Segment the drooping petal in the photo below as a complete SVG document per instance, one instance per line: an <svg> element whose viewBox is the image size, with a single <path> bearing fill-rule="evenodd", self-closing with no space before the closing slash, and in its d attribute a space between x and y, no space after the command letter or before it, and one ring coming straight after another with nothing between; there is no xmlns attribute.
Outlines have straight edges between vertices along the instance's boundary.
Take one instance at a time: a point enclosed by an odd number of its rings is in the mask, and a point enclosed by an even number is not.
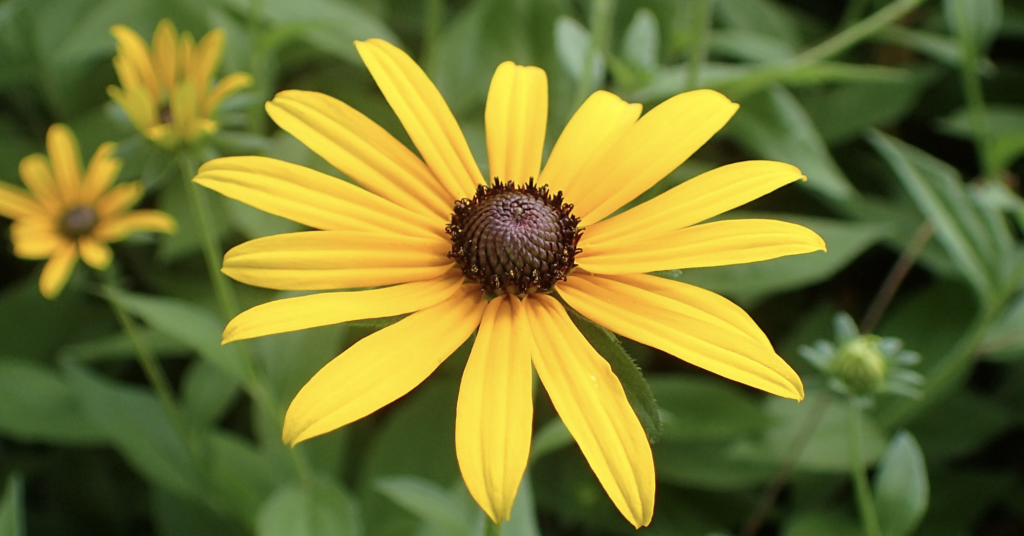
<svg viewBox="0 0 1024 536"><path fill-rule="evenodd" d="M804 395L802 383L794 371L774 350L763 333L740 308L713 293L687 285L644 275L621 276L616 278L581 275L574 275L558 285L559 293L569 305L591 320L623 336L664 351L683 360L732 380L787 398L802 399Z"/></svg>
<svg viewBox="0 0 1024 536"><path fill-rule="evenodd" d="M376 123L341 101L320 93L294 90L279 92L266 106L267 112L276 123L330 163L367 189L403 207L444 220L449 217L455 200L436 179L423 161Z"/></svg>
<svg viewBox="0 0 1024 536"><path fill-rule="evenodd" d="M54 251L42 271L39 283L40 292L47 299L53 299L59 295L69 279L78 258L76 244L69 242L63 242Z"/></svg>
<svg viewBox="0 0 1024 536"><path fill-rule="evenodd" d="M79 198L82 170L81 154L77 139L71 129L63 124L54 124L47 130L46 146L59 196L64 200L65 206L72 206L79 203Z"/></svg>
<svg viewBox="0 0 1024 536"><path fill-rule="evenodd" d="M459 126L439 91L413 59L400 49L380 39L355 42L357 50L390 105L402 123L424 160L454 199L460 199L472 196L476 186L484 182Z"/></svg>
<svg viewBox="0 0 1024 536"><path fill-rule="evenodd" d="M723 166L695 177L626 212L588 226L580 245L610 242L621 244L684 228L721 214L758 198L794 181L805 178L798 168L785 163L768 161L747 161Z"/></svg>
<svg viewBox="0 0 1024 536"><path fill-rule="evenodd" d="M529 179L539 180L548 109L548 90L546 74L542 69L530 66L521 66L507 60L498 67L491 81L486 104L485 118L490 177L525 185Z"/></svg>
<svg viewBox="0 0 1024 536"><path fill-rule="evenodd" d="M106 242L117 242L136 232L149 232L172 233L177 230L177 225L174 219L168 214L159 210L141 209L118 215L111 216L99 222L91 234L98 240Z"/></svg>
<svg viewBox="0 0 1024 536"><path fill-rule="evenodd" d="M422 310L361 340L323 367L299 392L288 408L283 429L283 441L292 445L336 429L368 415L404 395L425 380L438 366L472 334L479 324L485 306L478 285L464 285L457 293L447 300L427 309Z"/></svg>
<svg viewBox="0 0 1024 536"><path fill-rule="evenodd" d="M246 242L228 251L225 257L222 271L233 279L251 285L282 290L323 290L381 286L433 279L444 274L454 264L446 255L451 245L440 238L421 238L381 232L373 233L350 231L311 231L264 237Z"/></svg>
<svg viewBox="0 0 1024 536"><path fill-rule="evenodd" d="M23 189L0 180L0 216L11 219L15 219L42 212L43 208L29 193Z"/></svg>
<svg viewBox="0 0 1024 536"><path fill-rule="evenodd" d="M10 231L14 254L19 258L35 260L49 258L59 247L68 241L57 231L51 218L33 215L15 221L11 224Z"/></svg>
<svg viewBox="0 0 1024 536"><path fill-rule="evenodd" d="M456 452L463 477L471 495L493 521L508 520L518 488L528 462L531 438L533 413L532 398L531 335L525 307L516 297L501 296L490 301L484 312L479 331L464 372L459 392L456 422Z"/></svg>
<svg viewBox="0 0 1024 536"><path fill-rule="evenodd" d="M83 205L90 206L111 186L119 173L122 165L121 159L113 157L117 149L117 144L113 142L106 142L99 147L92 157L87 167L82 181L81 200Z"/></svg>
<svg viewBox="0 0 1024 536"><path fill-rule="evenodd" d="M591 187L586 182L597 172L596 167L612 147L616 145L640 116L643 107L639 104L630 104L608 91L597 91L591 95L575 113L559 137L541 174L540 185L548 184L553 193L563 191L568 202L582 196L584 189Z"/></svg>
<svg viewBox="0 0 1024 536"><path fill-rule="evenodd" d="M64 205L53 176L48 159L44 155L36 153L26 156L20 161L19 172L23 182L28 188L37 201L51 214L56 215L63 212Z"/></svg>
<svg viewBox="0 0 1024 536"><path fill-rule="evenodd" d="M536 346L533 356L535 368L559 415L579 446L598 479L617 508L636 527L648 525L653 513L655 493L655 478L652 453L645 433L626 397L622 386L606 360L599 355L573 324L560 304L549 295L532 295L525 302Z"/></svg>
<svg viewBox="0 0 1024 536"><path fill-rule="evenodd" d="M95 206L96 214L101 220L109 216L124 212L134 206L144 196L144 188L140 182L121 183L110 189L105 193L96 201Z"/></svg>
<svg viewBox="0 0 1024 536"><path fill-rule="evenodd" d="M575 205L574 213L581 218L584 226L601 220L648 189L675 169L720 130L739 107L714 90L698 90L680 94L665 101L640 118L621 139L593 169L595 173L586 179L577 192L580 196L568 200Z"/></svg>
<svg viewBox="0 0 1024 536"><path fill-rule="evenodd" d="M576 258L578 265L588 272L602 274L644 273L662 270L719 266L756 262L785 256L826 250L826 245L819 235L803 226L781 221L757 219L743 219L711 222L667 233L636 242L612 242L587 246Z"/></svg>
<svg viewBox="0 0 1024 536"><path fill-rule="evenodd" d="M327 230L347 229L365 231L383 230L415 236L445 237L443 226L438 226L437 221L410 211L344 181L304 167L265 157L229 157L213 160L202 165L194 182L269 213L284 217L311 227Z"/></svg>
<svg viewBox="0 0 1024 536"><path fill-rule="evenodd" d="M104 270L109 266L112 260L113 254L110 247L105 242L101 242L89 237L83 237L78 240L79 253L83 261L92 268L99 270Z"/></svg>
<svg viewBox="0 0 1024 536"><path fill-rule="evenodd" d="M117 51L118 56L124 57L126 62L126 68L130 68L150 93L153 99L160 99L160 87L151 61L148 47L143 39L134 30L119 24L112 27L110 31L118 42Z"/></svg>
<svg viewBox="0 0 1024 536"><path fill-rule="evenodd" d="M177 47L178 33L173 21L165 18L159 22L154 33L152 45L151 60L158 81L167 94L171 94L175 87L177 60Z"/></svg>
<svg viewBox="0 0 1024 536"><path fill-rule="evenodd" d="M371 290L344 292L322 293L272 301L252 308L243 312L230 321L223 334L223 343L273 334L282 333L370 318L381 318L410 313L436 305L452 296L462 284L463 277L460 271L452 270L438 278Z"/></svg>
<svg viewBox="0 0 1024 536"><path fill-rule="evenodd" d="M228 75L218 81L204 100L200 101L202 104L202 111L204 116L211 116L225 99L241 90L251 86L254 80L250 74L242 72L236 72Z"/></svg>

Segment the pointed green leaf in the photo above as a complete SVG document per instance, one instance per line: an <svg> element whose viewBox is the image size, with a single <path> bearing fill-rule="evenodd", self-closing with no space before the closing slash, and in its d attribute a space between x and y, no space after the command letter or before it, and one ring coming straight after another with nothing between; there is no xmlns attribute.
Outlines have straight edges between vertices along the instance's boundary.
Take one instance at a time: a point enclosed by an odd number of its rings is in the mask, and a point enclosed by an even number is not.
<svg viewBox="0 0 1024 536"><path fill-rule="evenodd" d="M377 479L375 487L378 491L424 522L438 527L446 534L453 536L469 535L471 527L471 523L475 509L464 503L458 496L433 481L424 478L411 476L396 476Z"/></svg>
<svg viewBox="0 0 1024 536"><path fill-rule="evenodd" d="M885 536L905 536L912 534L928 509L929 497L929 482L923 453L913 435L906 431L900 431L894 436L881 460L874 482L874 497L880 525Z"/></svg>
<svg viewBox="0 0 1024 536"><path fill-rule="evenodd" d="M0 433L24 441L37 441L59 445L73 445L92 444L102 441L103 434L87 421L70 390L61 377L50 368L34 362L10 359L0 359Z"/></svg>
<svg viewBox="0 0 1024 536"><path fill-rule="evenodd" d="M349 497L332 481L322 478L312 478L304 484L292 483L278 488L269 499L264 502L256 519L256 536L357 536L362 533L357 518L357 513Z"/></svg>

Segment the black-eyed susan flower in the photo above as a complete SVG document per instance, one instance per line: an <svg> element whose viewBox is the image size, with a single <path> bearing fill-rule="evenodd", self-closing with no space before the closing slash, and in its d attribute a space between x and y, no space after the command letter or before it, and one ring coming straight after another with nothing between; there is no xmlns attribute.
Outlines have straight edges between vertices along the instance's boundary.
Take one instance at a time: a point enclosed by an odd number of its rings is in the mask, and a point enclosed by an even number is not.
<svg viewBox="0 0 1024 536"><path fill-rule="evenodd" d="M211 118L224 99L251 84L253 80L249 74L241 72L232 73L213 85L213 78L220 64L224 45L224 32L218 28L210 31L197 43L188 31L179 33L170 19L163 19L157 26L153 37L152 50L136 32L124 25L114 25L110 30L117 42L117 52L113 62L121 86L108 86L108 95L123 109L138 131L157 144L169 150L211 134L218 129L218 123Z"/></svg>
<svg viewBox="0 0 1024 536"><path fill-rule="evenodd" d="M655 475L650 445L616 375L575 326L558 298L604 327L726 377L790 399L804 396L800 378L775 352L764 334L738 306L704 289L646 274L659 270L744 263L825 249L822 239L806 228L770 219L701 222L803 177L798 169L778 162L745 162L712 170L620 215L615 211L658 182L706 142L734 113L738 106L714 91L694 91L675 96L640 118L641 108L603 90L592 95L574 115L541 169L547 114L547 79L543 70L503 62L492 79L485 112L490 181L485 181L451 112L435 86L409 56L383 40L356 43L361 56L419 152L418 156L361 113L324 94L300 91L280 92L266 107L272 119L364 188L286 162L256 157L222 158L203 165L195 181L225 195L319 230L258 238L228 251L222 271L243 283L283 290L373 289L310 295L271 302L241 313L226 327L225 342L359 319L413 314L359 341L324 367L303 387L288 408L282 439L292 445L358 420L411 391L476 331L476 336L461 383L456 420L457 456L468 490L493 521L507 519L527 463L531 437L533 368L611 500L634 526L648 525L654 509Z"/></svg>
<svg viewBox="0 0 1024 536"><path fill-rule="evenodd" d="M39 283L41 294L48 299L56 297L66 284L79 257L89 266L98 270L107 269L112 259L112 252L108 243L121 240L134 232L173 232L176 227L175 221L166 213L155 210L130 210L141 198L144 192L142 184L135 182L112 186L121 168L120 160L113 157L117 145L111 142L105 143L97 149L83 173L81 155L76 137L67 125L55 124L49 128L46 139L47 155L33 154L22 159L19 172L27 190L0 181L0 215L14 220L10 228L14 252L17 257L34 260L49 259L42 271Z"/></svg>

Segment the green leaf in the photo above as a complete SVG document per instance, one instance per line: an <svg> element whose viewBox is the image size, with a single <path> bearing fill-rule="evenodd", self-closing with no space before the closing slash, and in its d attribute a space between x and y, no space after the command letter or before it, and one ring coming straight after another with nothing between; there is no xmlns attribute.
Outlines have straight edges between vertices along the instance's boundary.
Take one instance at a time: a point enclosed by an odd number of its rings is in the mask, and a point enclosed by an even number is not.
<svg viewBox="0 0 1024 536"><path fill-rule="evenodd" d="M677 374L659 374L647 378L651 390L658 401L663 429L661 441L727 440L746 434L754 434L768 426L767 418L761 408L740 388L732 384L706 375L696 376Z"/></svg>
<svg viewBox="0 0 1024 536"><path fill-rule="evenodd" d="M70 389L77 399L90 423L105 434L108 439L138 473L152 482L186 495L198 493L201 488L200 477L184 442L158 400L149 390L122 384L101 377L74 363L64 365L64 376Z"/></svg>
<svg viewBox="0 0 1024 536"><path fill-rule="evenodd" d="M989 326L981 343L979 350L991 359L1000 360L1019 359L1024 357L1024 332L1021 328L1024 324L1024 294L1021 294L1002 311L998 319Z"/></svg>
<svg viewBox="0 0 1024 536"><path fill-rule="evenodd" d="M617 337L611 332L589 320L572 309L566 307L573 322L590 343L609 363L612 370L620 380L628 400L644 429L650 442L655 443L661 435L662 427L658 406L650 387L644 378L640 369L623 348Z"/></svg>
<svg viewBox="0 0 1024 536"><path fill-rule="evenodd" d="M524 474L518 490L509 521L503 524L503 531L502 536L541 536L538 520L531 476L529 470Z"/></svg>
<svg viewBox="0 0 1024 536"><path fill-rule="evenodd" d="M787 6L773 0L719 0L715 3L717 12L726 27L738 29L761 34L783 41L795 47L801 45L800 25Z"/></svg>
<svg viewBox="0 0 1024 536"><path fill-rule="evenodd" d="M792 45L780 39L760 33L741 30L729 29L713 32L710 42L710 50L716 54L739 60L751 62L780 62L788 59L796 55L796 51Z"/></svg>
<svg viewBox="0 0 1024 536"><path fill-rule="evenodd" d="M943 0L943 14L948 27L964 42L969 45L969 51L976 54L987 49L998 34L1002 21L1002 0Z"/></svg>
<svg viewBox="0 0 1024 536"><path fill-rule="evenodd" d="M535 460L574 443L574 439L561 419L556 415L550 419L547 423L533 434L531 445L530 459Z"/></svg>
<svg viewBox="0 0 1024 536"><path fill-rule="evenodd" d="M836 512L822 512L812 511L799 513L786 520L782 536L862 536L864 533L857 521L845 514Z"/></svg>
<svg viewBox="0 0 1024 536"><path fill-rule="evenodd" d="M230 519L199 501L186 498L156 486L151 491L150 505L151 517L157 536L242 536L251 535L251 531L247 531Z"/></svg>
<svg viewBox="0 0 1024 536"><path fill-rule="evenodd" d="M999 169L1007 169L1017 162L1024 154L1024 107L1015 105L987 104L985 110L985 124L987 128L987 137L986 141L990 146L991 157L995 166ZM974 131L971 125L969 112L966 108L962 108L942 120L941 124L944 131L966 140L974 140Z"/></svg>
<svg viewBox="0 0 1024 536"><path fill-rule="evenodd" d="M31 359L48 360L62 347L74 341L112 331L115 325L107 304L91 298L83 292L76 292L75 286L84 279L84 270L80 267L78 276L73 275L64 291L55 300L47 300L40 295L38 284L38 270L30 276L8 285L0 291L0 339L3 353Z"/></svg>
<svg viewBox="0 0 1024 536"><path fill-rule="evenodd" d="M181 380L181 403L183 410L198 422L212 424L221 420L238 398L240 390L240 382L227 374L219 368L208 361L202 360L195 360L188 366Z"/></svg>
<svg viewBox="0 0 1024 536"><path fill-rule="evenodd" d="M634 16L626 28L622 41L622 58L633 66L649 72L658 66L660 35L657 17L652 11L646 8L642 8L637 10Z"/></svg>
<svg viewBox="0 0 1024 536"><path fill-rule="evenodd" d="M81 362L116 361L135 360L137 352L133 342L125 333L121 331L90 340L71 344L63 347L57 357L75 360ZM182 355L191 352L189 347L171 338L164 334L146 327L139 327L139 338L157 355Z"/></svg>
<svg viewBox="0 0 1024 536"><path fill-rule="evenodd" d="M927 471L923 454L913 435L906 431L900 431L895 434L882 458L874 478L874 499L880 525L885 536L905 536L911 534L920 522L928 508L929 496L929 485Z"/></svg>
<svg viewBox="0 0 1024 536"><path fill-rule="evenodd" d="M8 477L6 487L0 501L0 536L26 536L24 504L24 488L22 478L15 473Z"/></svg>
<svg viewBox="0 0 1024 536"><path fill-rule="evenodd" d="M923 84L916 80L896 82L847 84L834 87L825 87L802 95L801 101L814 121L824 141L830 145L834 145L854 140L871 127L880 127L896 123L904 118L916 104Z"/></svg>
<svg viewBox="0 0 1024 536"><path fill-rule="evenodd" d="M967 194L958 172L946 163L900 140L876 131L869 135L868 140L890 165L921 211L936 229L936 234L963 276L974 288L985 301L994 288L993 274L1001 272L1001 259L997 258L995 241L979 213L978 209Z"/></svg>
<svg viewBox="0 0 1024 536"><path fill-rule="evenodd" d="M236 518L247 522L255 518L260 511L261 506L276 488L287 480L289 474L280 474L273 471L273 466L249 441L230 433L218 431L208 436L208 478L212 492L232 510Z"/></svg>
<svg viewBox="0 0 1024 536"><path fill-rule="evenodd" d="M225 324L215 313L189 302L173 298L132 293L118 290L111 290L111 297L130 314L139 318L150 327L193 349L202 357L218 367L233 378L243 381L247 379L247 370L235 345L221 345L221 336Z"/></svg>
<svg viewBox="0 0 1024 536"><path fill-rule="evenodd" d="M744 452L735 450L732 443L724 443L720 441L681 442L664 441L653 446L659 480L680 486L717 491L735 491L756 488L770 481L778 470L763 460L750 459L744 456Z"/></svg>
<svg viewBox="0 0 1024 536"><path fill-rule="evenodd" d="M573 18L566 16L560 16L555 22L555 49L559 59L568 73L577 83L584 84L590 89L598 89L605 77L605 64L603 56L597 47L592 47L592 36L584 26ZM589 75L590 80L583 80L584 75Z"/></svg>
<svg viewBox="0 0 1024 536"><path fill-rule="evenodd" d="M39 442L60 445L87 445L102 441L104 435L86 420L74 397L62 379L50 368L32 362L9 359L0 359L0 430L4 435L24 441Z"/></svg>
<svg viewBox="0 0 1024 536"><path fill-rule="evenodd" d="M424 522L435 526L445 534L453 536L468 535L471 529L473 518L476 511L457 496L435 482L420 477L402 476L377 479L375 487L378 491Z"/></svg>
<svg viewBox="0 0 1024 536"><path fill-rule="evenodd" d="M332 481L322 478L312 478L304 484L292 483L279 487L262 506L256 521L256 536L356 536L362 533L358 521L357 512L350 498Z"/></svg>

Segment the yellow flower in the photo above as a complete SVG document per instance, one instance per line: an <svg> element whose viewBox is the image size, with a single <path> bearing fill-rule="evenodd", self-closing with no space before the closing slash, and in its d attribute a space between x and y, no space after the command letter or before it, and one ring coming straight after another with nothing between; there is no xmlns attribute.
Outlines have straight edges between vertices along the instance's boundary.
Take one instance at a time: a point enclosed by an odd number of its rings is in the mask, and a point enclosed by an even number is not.
<svg viewBox="0 0 1024 536"><path fill-rule="evenodd" d="M503 62L492 79L485 112L490 182L488 187L446 102L422 70L401 50L379 39L356 43L362 58L423 159L362 114L325 94L300 91L282 91L265 107L273 120L364 188L299 166L261 157L220 158L203 165L195 181L222 194L319 230L259 238L236 247L226 254L222 271L239 282L281 290L376 289L316 294L270 302L241 313L226 327L225 342L367 318L413 314L359 341L320 370L295 397L286 415L282 439L292 445L358 420L411 391L476 331L460 390L456 420L457 457L468 490L493 521L507 519L529 457L532 416L532 369L536 370L555 407L614 504L635 527L649 524L653 512L655 477L650 445L616 375L574 325L556 295L577 311L610 330L728 378L789 398L803 398L802 381L773 349L765 335L741 309L720 296L686 284L645 274L652 271L750 262L825 249L822 239L804 227L772 220L733 220L696 224L803 177L798 169L778 162L743 162L707 172L629 211L611 214L666 176L722 127L738 106L712 90L679 94L640 117L641 108L604 91L595 92L576 112L541 169L547 114L547 79L543 70Z"/></svg>
<svg viewBox="0 0 1024 536"><path fill-rule="evenodd" d="M186 31L179 34L170 19L162 19L154 32L152 51L136 32L124 25L114 25L110 31L117 41L117 53L113 62L121 86L108 86L108 95L122 108L139 131L154 142L169 150L215 132L219 126L211 117L225 98L250 85L252 81L250 74L239 72L228 75L211 88L212 78L218 69L224 47L224 32L218 28L210 31L196 45L192 35Z"/></svg>
<svg viewBox="0 0 1024 536"><path fill-rule="evenodd" d="M15 256L25 259L49 259L43 269L39 283L42 295L49 299L56 297L66 284L79 257L88 265L98 270L107 269L112 259L112 252L107 243L121 240L134 232L145 231L171 233L177 226L168 214L155 210L129 210L144 195L143 187L137 181L111 187L121 168L120 160L113 157L117 144L110 142L104 143L94 154L83 174L81 155L76 136L65 124L55 124L49 128L46 141L49 156L34 154L24 157L20 164L20 176L30 191L0 181L0 215L15 220L10 227Z"/></svg>

